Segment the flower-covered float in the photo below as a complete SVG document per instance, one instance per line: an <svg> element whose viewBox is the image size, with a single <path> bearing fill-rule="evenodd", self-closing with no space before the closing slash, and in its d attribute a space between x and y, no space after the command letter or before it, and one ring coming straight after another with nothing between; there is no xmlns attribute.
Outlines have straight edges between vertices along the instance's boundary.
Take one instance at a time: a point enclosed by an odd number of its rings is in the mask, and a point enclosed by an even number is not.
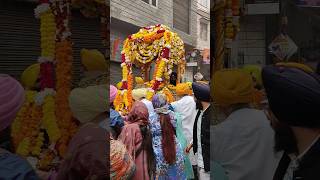
<svg viewBox="0 0 320 180"><path fill-rule="evenodd" d="M141 73L143 78L143 82L148 89L147 98L151 99L156 92L161 91L167 95L169 102L173 101L174 86L169 84L170 75L173 71L174 66L176 66L178 75L177 82L178 84L180 81L181 75L184 74L185 68L185 61L184 54L185 56L184 44L178 34L171 31L171 29L164 25L159 24L155 26L150 26L142 28L138 33L130 35L124 42L123 49L121 53L122 61L121 65L122 69L122 81L118 87L120 89L114 103L116 110L125 113L129 111L132 106L132 90L134 87L134 80L135 78L137 83L137 78L133 77L133 73L132 71L133 65L141 69ZM152 63L155 63L155 67L152 78L153 79L149 80L149 74ZM140 84L142 80L138 78Z"/></svg>
<svg viewBox="0 0 320 180"><path fill-rule="evenodd" d="M26 70L22 76L22 81L27 82L24 85L26 89L26 99L13 124L11 134L14 149L16 153L28 159L38 169L48 171L54 168L64 158L69 142L78 129L77 122L72 116L69 106L68 99L72 87L72 61L73 63L71 34L69 24L71 13L71 7L80 1L71 2L70 0L40 0L38 6L34 9L35 17L40 20L41 52L37 64L31 66ZM107 14L106 1L85 1L93 6L100 7L101 28L103 42L107 45L105 37L107 37L106 18Z"/></svg>

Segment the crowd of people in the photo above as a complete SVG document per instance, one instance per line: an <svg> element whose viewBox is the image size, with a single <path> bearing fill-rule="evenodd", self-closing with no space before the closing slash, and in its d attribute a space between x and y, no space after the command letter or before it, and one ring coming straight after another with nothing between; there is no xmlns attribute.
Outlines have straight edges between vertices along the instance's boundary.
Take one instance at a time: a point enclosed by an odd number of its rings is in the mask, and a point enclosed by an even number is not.
<svg viewBox="0 0 320 180"><path fill-rule="evenodd" d="M143 88L134 89L132 93L134 103L128 115L124 116L115 110L113 103L118 91L115 86L110 85L110 127L111 155L110 157L111 165L111 179L135 179L140 180L157 179L161 180L172 179L210 179L210 128L211 107L210 88L209 83L199 82L193 83L178 83L176 87L177 100L169 104L167 96L163 93L159 92L154 95L151 100L146 99L147 95L147 89ZM124 151L121 147L126 147Z"/></svg>
<svg viewBox="0 0 320 180"><path fill-rule="evenodd" d="M298 63L277 63L276 65L266 66L258 74L262 81L259 85L256 77L251 77L255 74L237 69L222 70L215 73L213 80L213 98L216 104L215 109L224 115L223 120L216 124L212 130L212 138L213 179L248 180L272 180L288 180L301 179L314 180L320 178L320 174L318 170L320 166L320 147L319 149L320 137L319 111L320 103L320 75L308 66ZM256 87L260 87L260 93L265 94L265 98L262 98L260 102L261 106L252 106L252 102L257 99L252 99L257 91Z"/></svg>

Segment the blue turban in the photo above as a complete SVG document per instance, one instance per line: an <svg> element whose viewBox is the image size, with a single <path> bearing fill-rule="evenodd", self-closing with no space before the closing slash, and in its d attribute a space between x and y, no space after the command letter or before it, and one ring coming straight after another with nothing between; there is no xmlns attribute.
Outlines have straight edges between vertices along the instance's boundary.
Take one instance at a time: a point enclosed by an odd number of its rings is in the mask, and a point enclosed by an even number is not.
<svg viewBox="0 0 320 180"><path fill-rule="evenodd" d="M268 66L263 69L262 74L263 83L266 91L269 103L270 108L278 120L292 126L297 126L311 128L320 127L320 77L317 73L306 72L300 69L291 67L275 66Z"/></svg>

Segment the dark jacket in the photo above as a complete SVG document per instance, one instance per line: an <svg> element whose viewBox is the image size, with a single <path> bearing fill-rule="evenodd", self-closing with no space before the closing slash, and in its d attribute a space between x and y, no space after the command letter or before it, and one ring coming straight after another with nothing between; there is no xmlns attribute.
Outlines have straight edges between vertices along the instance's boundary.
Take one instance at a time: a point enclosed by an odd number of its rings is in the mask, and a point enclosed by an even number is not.
<svg viewBox="0 0 320 180"><path fill-rule="evenodd" d="M202 120L201 125L201 145L202 153L204 164L204 169L206 172L210 171L210 120L212 116L212 106L209 106L207 110L204 113L201 120ZM196 153L198 148L197 133L197 123L199 119L198 119L200 115L201 111L198 111L195 121L193 129L193 149L194 153Z"/></svg>
<svg viewBox="0 0 320 180"><path fill-rule="evenodd" d="M320 179L320 139L319 139L302 158L299 164L299 168L295 171L294 170L293 176L294 176L293 180L316 180ZM284 154L281 160L280 161L273 180L283 180L283 178L285 174L291 160L287 154Z"/></svg>

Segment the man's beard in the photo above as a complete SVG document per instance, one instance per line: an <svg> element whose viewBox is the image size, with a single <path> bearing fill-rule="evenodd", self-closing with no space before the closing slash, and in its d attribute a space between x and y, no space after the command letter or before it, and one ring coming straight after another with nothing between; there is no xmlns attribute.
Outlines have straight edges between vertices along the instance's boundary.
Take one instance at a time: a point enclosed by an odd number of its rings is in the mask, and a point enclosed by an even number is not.
<svg viewBox="0 0 320 180"><path fill-rule="evenodd" d="M296 138L292 130L288 125L278 122L273 125L273 129L275 130L275 146L274 148L276 152L284 151L288 154L295 153L299 152L298 151Z"/></svg>

